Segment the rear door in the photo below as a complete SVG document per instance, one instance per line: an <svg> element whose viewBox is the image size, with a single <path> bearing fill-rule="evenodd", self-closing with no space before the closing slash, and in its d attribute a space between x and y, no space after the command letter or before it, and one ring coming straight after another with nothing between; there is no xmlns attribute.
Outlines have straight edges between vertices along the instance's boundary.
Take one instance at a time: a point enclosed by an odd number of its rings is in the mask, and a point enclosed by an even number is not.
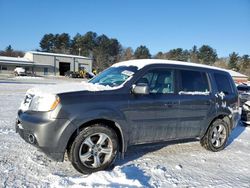
<svg viewBox="0 0 250 188"><path fill-rule="evenodd" d="M224 112L224 113L228 114L230 118L232 118L233 123L233 127L235 127L239 119L238 93L235 85L232 78L229 74L225 73L214 73L214 77L217 88L216 99L217 109L218 113Z"/></svg>
<svg viewBox="0 0 250 188"><path fill-rule="evenodd" d="M179 76L179 89L178 94L180 98L180 102L179 111L180 122L178 131L177 136L179 138L191 138L199 136L202 127L210 113L212 112L214 103L210 87L209 77L207 73L204 71L192 70L188 69L178 70Z"/></svg>

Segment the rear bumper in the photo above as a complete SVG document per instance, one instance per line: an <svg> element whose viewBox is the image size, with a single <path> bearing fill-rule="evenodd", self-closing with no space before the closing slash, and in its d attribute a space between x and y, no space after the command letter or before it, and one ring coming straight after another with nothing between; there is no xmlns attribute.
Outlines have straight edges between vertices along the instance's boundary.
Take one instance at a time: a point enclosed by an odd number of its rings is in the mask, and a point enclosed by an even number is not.
<svg viewBox="0 0 250 188"><path fill-rule="evenodd" d="M65 150L67 145L68 137L63 137L65 131L70 123L67 119L52 119L48 118L50 113L41 113L35 114L23 112L19 111L17 116L15 128L17 133L27 142L32 145L36 147L47 155L47 156L56 161L63 161L64 157Z"/></svg>
<svg viewBox="0 0 250 188"><path fill-rule="evenodd" d="M248 111L242 110L241 119L243 122L250 122L250 112Z"/></svg>
<svg viewBox="0 0 250 188"><path fill-rule="evenodd" d="M241 110L239 110L239 112L233 114L232 121L232 129L234 129L238 124L241 119Z"/></svg>

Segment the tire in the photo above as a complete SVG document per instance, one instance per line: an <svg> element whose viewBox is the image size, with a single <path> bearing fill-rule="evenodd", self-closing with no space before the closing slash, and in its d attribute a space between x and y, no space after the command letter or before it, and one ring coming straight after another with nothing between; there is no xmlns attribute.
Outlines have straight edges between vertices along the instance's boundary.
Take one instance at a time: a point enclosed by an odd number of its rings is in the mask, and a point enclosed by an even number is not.
<svg viewBox="0 0 250 188"><path fill-rule="evenodd" d="M118 138L114 130L109 127L105 125L98 124L87 127L80 132L73 142L68 154L71 162L74 168L81 173L85 174L89 174L98 171L107 169L113 163L116 158L118 154Z"/></svg>
<svg viewBox="0 0 250 188"><path fill-rule="evenodd" d="M200 142L203 147L208 150L215 152L220 151L224 149L228 140L229 134L229 126L226 122L221 119L217 119L211 124L203 138L202 138Z"/></svg>

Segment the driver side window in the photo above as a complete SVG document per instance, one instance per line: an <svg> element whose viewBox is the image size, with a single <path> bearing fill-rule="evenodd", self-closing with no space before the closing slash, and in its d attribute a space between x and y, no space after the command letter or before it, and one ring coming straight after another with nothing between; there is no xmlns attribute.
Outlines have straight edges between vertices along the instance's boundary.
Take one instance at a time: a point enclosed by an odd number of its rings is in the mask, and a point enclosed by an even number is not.
<svg viewBox="0 0 250 188"><path fill-rule="evenodd" d="M136 84L147 84L149 87L150 93L165 94L170 93L174 93L174 70L170 69L158 69L156 70L152 70L148 72L137 81Z"/></svg>

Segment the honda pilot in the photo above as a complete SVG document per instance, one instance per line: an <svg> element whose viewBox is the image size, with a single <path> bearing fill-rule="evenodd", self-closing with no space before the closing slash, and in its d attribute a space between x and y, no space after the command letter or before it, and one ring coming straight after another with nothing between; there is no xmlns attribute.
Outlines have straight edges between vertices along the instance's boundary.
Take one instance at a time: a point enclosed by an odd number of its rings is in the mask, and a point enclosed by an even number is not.
<svg viewBox="0 0 250 188"><path fill-rule="evenodd" d="M139 144L194 138L198 138L205 149L216 152L225 148L229 136L239 119L239 106L237 89L229 73L222 69L210 66L185 62L154 59L143 59L141 60L133 60L116 63L89 81L75 84L66 84L33 88L28 90L17 114L16 130L25 141L37 147L53 159L57 161L63 161L66 153L74 168L80 172L86 174L106 169L113 163L118 156L123 156L129 146Z"/></svg>

